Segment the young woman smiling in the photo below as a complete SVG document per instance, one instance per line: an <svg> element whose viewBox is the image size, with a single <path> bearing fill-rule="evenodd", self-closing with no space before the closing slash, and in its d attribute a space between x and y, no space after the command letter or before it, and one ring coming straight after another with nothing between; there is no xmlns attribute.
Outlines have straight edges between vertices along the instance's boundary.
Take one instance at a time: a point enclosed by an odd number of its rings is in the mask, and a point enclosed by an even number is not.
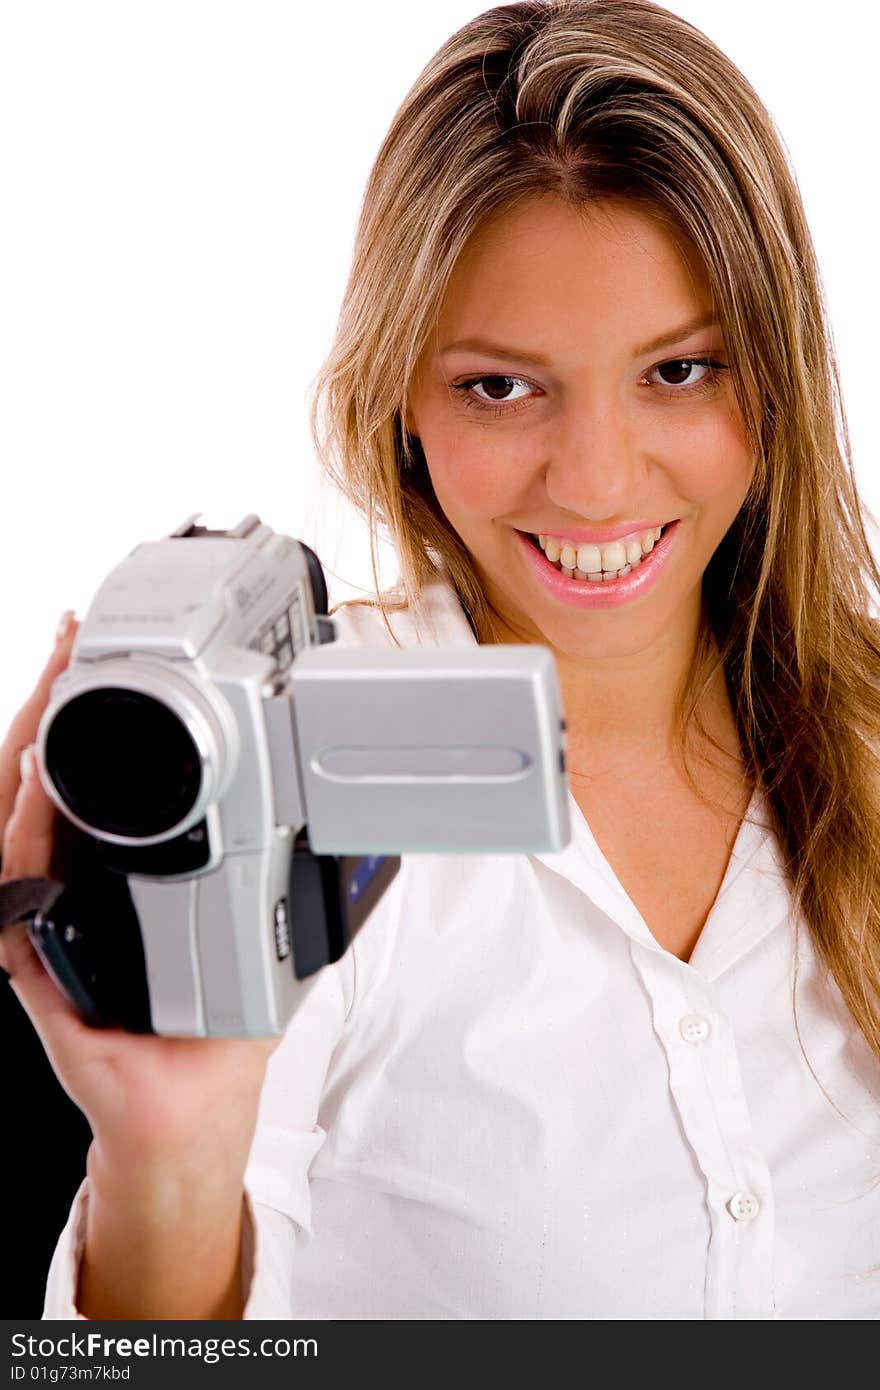
<svg viewBox="0 0 880 1390"><path fill-rule="evenodd" d="M545 643L557 659L567 722L573 842L560 854L404 856L401 872L340 963L326 968L280 1042L134 1037L85 1029L47 980L18 927L0 942L13 985L94 1133L88 1172L52 1261L46 1317L875 1319L880 1313L876 1234L880 1208L880 863L878 573L856 487L819 274L794 176L768 112L737 67L687 21L645 0L525 0L477 15L436 52L397 111L368 181L335 342L316 386L311 425L329 477L398 548L400 586L335 611L344 643ZM4 879L47 872L52 860L53 810L16 750L31 742L52 681L70 657L68 634L6 738L0 763Z"/></svg>
<svg viewBox="0 0 880 1390"><path fill-rule="evenodd" d="M705 275L693 254L659 221L625 200L601 198L579 207L550 191L491 217L459 257L411 394L407 428L424 451L437 504L469 553L490 611L488 641L546 643L555 653L567 715L571 788L602 849L658 940L687 961L718 889L753 788L739 746L730 695L718 671L699 707L726 752L723 760L706 761L694 788L680 766L676 704L704 622L701 577L742 507L756 470ZM555 569L546 540L557 540ZM660 348L679 356L657 361Z"/></svg>

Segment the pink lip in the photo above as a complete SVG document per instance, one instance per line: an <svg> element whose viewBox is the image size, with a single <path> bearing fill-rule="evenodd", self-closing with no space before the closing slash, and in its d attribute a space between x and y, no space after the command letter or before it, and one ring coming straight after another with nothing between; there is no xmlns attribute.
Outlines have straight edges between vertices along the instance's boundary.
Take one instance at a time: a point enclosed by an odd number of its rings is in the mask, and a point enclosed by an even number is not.
<svg viewBox="0 0 880 1390"><path fill-rule="evenodd" d="M570 579L547 560L540 548L523 532L515 531L527 560L540 582L553 597L570 606L583 609L604 609L619 606L640 597L658 582L668 562L676 543L679 520L669 523L660 540L636 568L623 578L598 582Z"/></svg>
<svg viewBox="0 0 880 1390"><path fill-rule="evenodd" d="M547 527L531 533L535 536L539 534L569 541L576 544L587 543L602 544L611 542L624 536L656 529L668 523L668 518L661 521L628 521L615 526L603 529L597 528L561 528Z"/></svg>

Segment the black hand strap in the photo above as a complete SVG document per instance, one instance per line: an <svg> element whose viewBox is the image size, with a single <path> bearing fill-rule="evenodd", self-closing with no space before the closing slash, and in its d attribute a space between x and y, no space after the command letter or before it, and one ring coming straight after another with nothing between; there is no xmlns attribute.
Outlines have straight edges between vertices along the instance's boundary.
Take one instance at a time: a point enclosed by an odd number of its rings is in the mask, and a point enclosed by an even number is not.
<svg viewBox="0 0 880 1390"><path fill-rule="evenodd" d="M48 877L27 877L0 883L0 930L15 923L33 920L37 913L48 913L66 886Z"/></svg>

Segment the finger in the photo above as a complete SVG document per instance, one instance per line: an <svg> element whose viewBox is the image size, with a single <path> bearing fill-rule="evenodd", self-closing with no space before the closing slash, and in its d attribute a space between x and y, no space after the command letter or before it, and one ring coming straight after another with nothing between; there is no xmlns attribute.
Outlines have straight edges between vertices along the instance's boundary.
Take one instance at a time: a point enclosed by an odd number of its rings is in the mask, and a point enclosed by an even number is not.
<svg viewBox="0 0 880 1390"><path fill-rule="evenodd" d="M2 862L0 869L0 881L26 877L47 875L50 870L57 809L54 802L47 796L37 772L35 747L31 744L24 749L19 760L19 782L12 813L4 832Z"/></svg>
<svg viewBox="0 0 880 1390"><path fill-rule="evenodd" d="M29 746L21 756L20 784L3 841L3 858L0 881L28 877L40 877L50 873L57 809L45 793L37 773L33 746ZM77 1012L61 994L45 969L27 934L24 922L5 927L0 936L0 965L9 974L11 986L43 1037L43 1029L76 1029L79 1025Z"/></svg>
<svg viewBox="0 0 880 1390"><path fill-rule="evenodd" d="M48 702L53 683L68 665L74 639L79 625L73 618L67 631L56 644L31 694L13 719L0 748L0 839L12 811L19 785L19 759L24 749L35 741L41 717Z"/></svg>
<svg viewBox="0 0 880 1390"><path fill-rule="evenodd" d="M50 875L57 808L47 796L37 775L33 745L29 746L20 757L20 783L12 812L3 837L0 882L7 882L14 879ZM12 975L29 960L28 943L16 927L6 927L0 941L0 964Z"/></svg>
<svg viewBox="0 0 880 1390"><path fill-rule="evenodd" d="M90 1041L93 1031L82 1019L70 1001L62 992L46 969L31 942L22 923L4 930L0 938L0 948L8 948L5 967L9 975L9 986L28 1015L55 1072L71 1099L76 1100L64 1079L63 1058L78 1055Z"/></svg>

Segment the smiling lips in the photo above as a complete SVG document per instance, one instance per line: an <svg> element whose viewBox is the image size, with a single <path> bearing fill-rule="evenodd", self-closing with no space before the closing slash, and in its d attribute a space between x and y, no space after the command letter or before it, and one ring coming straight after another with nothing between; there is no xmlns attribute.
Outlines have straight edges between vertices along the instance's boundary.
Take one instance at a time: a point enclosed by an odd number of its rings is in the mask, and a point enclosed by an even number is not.
<svg viewBox="0 0 880 1390"><path fill-rule="evenodd" d="M556 601L576 609L600 611L625 605L642 598L659 584L674 553L680 526L680 518L660 526L661 538L654 542L654 527L650 533L651 551L644 553L639 539L640 558L633 567L628 560L617 570L581 571L578 566L562 568L559 561L552 562L541 543L552 544L554 537L535 536L517 530L516 537L529 568L544 591ZM614 541L599 547L600 562L613 562L621 557L611 547L629 539L621 536L621 542ZM577 559L582 547L566 544L564 559ZM583 557L591 563L590 554Z"/></svg>

